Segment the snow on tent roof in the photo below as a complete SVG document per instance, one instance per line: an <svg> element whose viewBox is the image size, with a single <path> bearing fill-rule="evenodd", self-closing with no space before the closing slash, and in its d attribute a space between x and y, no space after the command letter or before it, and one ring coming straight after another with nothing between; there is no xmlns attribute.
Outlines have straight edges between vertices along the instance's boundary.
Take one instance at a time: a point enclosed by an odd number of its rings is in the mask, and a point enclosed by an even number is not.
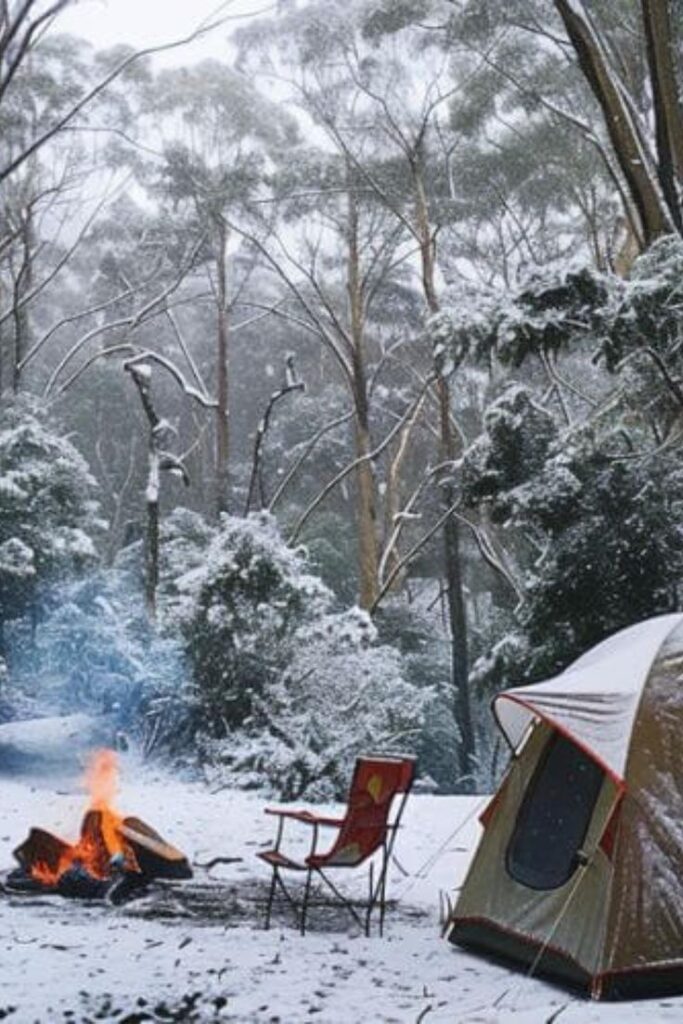
<svg viewBox="0 0 683 1024"><path fill-rule="evenodd" d="M608 773L622 780L626 764L632 730L642 691L653 663L665 639L683 619L683 614L670 614L652 618L618 632L588 651L557 676L537 684L510 689L498 694L494 700L494 710L499 726L513 748L519 745L531 721L538 717L556 726L600 762Z"/></svg>

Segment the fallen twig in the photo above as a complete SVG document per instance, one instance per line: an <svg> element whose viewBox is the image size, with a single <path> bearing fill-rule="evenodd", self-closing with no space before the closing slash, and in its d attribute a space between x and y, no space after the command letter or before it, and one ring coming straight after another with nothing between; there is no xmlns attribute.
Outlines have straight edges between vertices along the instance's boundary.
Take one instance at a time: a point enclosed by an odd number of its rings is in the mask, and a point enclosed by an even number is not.
<svg viewBox="0 0 683 1024"><path fill-rule="evenodd" d="M210 870L218 864L230 864L240 862L242 862L244 858L240 856L231 857L217 856L206 862L193 861L193 866L201 869Z"/></svg>

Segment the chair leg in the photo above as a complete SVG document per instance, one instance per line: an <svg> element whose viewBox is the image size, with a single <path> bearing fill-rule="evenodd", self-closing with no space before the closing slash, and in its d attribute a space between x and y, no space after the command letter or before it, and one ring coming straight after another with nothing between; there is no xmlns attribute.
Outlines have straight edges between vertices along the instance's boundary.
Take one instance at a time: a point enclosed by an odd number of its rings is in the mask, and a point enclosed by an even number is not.
<svg viewBox="0 0 683 1024"><path fill-rule="evenodd" d="M309 868L307 872L300 917L300 931L303 936L305 934L307 914L313 870Z"/></svg>
<svg viewBox="0 0 683 1024"><path fill-rule="evenodd" d="M386 909L386 878L388 865L388 861L382 874L379 899L380 908L379 925L379 933L380 937L383 937L383 932Z"/></svg>
<svg viewBox="0 0 683 1024"><path fill-rule="evenodd" d="M361 929L366 928L366 922L362 919L352 901L343 894L320 868L316 868L317 875L325 885L329 888L336 898L338 903L346 908Z"/></svg>
<svg viewBox="0 0 683 1024"><path fill-rule="evenodd" d="M374 906L375 898L374 875L374 865L372 860L369 866L369 882L368 903L365 918L365 933L366 937L370 937L370 927L371 917Z"/></svg>
<svg viewBox="0 0 683 1024"><path fill-rule="evenodd" d="M382 856L380 874L373 903L379 904L379 936L383 938L383 932L386 908L386 884L389 862L389 851L386 845L382 849Z"/></svg>
<svg viewBox="0 0 683 1024"><path fill-rule="evenodd" d="M278 868L273 866L272 876L267 905L265 924L265 930L269 930L270 926L272 907L278 880Z"/></svg>

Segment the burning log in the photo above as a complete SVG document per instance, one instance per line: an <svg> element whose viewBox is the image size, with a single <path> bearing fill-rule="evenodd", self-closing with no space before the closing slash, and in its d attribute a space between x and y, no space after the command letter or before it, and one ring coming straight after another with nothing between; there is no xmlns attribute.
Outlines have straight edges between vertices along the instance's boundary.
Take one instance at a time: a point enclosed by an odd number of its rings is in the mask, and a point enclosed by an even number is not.
<svg viewBox="0 0 683 1024"><path fill-rule="evenodd" d="M164 840L158 832L136 817L126 817L119 828L119 833L134 853L140 872L150 878L175 879L190 879L193 873L186 856L179 850Z"/></svg>
<svg viewBox="0 0 683 1024"><path fill-rule="evenodd" d="M72 847L67 843L43 829L33 827L30 831L28 838L14 852L14 856L27 875L34 879L37 883L49 886L55 883L66 864L70 863Z"/></svg>

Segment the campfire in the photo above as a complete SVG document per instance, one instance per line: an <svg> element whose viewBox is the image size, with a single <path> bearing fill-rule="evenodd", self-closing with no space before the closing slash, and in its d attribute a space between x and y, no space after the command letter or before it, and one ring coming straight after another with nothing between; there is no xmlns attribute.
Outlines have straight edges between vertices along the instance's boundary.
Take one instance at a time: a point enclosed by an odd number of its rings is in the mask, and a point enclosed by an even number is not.
<svg viewBox="0 0 683 1024"><path fill-rule="evenodd" d="M118 760L115 751L102 750L91 757L86 774L86 783L90 798L77 842L69 843L40 828L32 828L27 839L13 852L20 866L7 876L4 886L11 891L56 893L64 896L91 899L106 898L115 903L123 902L155 879L186 879L192 877L192 871L184 854L167 842L153 829L138 818L119 815L114 806L118 780Z"/></svg>

